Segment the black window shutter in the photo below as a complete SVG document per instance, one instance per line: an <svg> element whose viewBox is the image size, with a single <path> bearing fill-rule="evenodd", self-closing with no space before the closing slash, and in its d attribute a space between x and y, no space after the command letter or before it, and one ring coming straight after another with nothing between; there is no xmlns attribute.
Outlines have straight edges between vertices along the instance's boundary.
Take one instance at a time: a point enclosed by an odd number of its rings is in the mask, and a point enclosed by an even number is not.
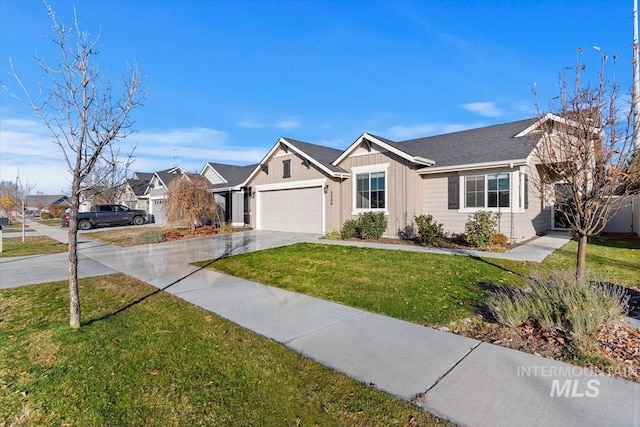
<svg viewBox="0 0 640 427"><path fill-rule="evenodd" d="M528 209L529 205L529 200L528 181L528 175L525 174L524 177L524 208L527 209Z"/></svg>
<svg viewBox="0 0 640 427"><path fill-rule="evenodd" d="M456 176L448 176L448 209L459 209L459 176L455 175Z"/></svg>

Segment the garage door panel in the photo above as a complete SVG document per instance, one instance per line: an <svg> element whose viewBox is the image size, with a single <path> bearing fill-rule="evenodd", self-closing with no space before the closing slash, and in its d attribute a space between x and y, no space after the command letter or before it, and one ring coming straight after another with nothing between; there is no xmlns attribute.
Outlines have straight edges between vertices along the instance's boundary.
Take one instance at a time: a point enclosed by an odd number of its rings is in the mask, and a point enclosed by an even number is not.
<svg viewBox="0 0 640 427"><path fill-rule="evenodd" d="M260 229L267 230L295 232L322 233L322 199L323 195L321 186L309 188L266 191L260 192L260 206L258 214L260 215Z"/></svg>

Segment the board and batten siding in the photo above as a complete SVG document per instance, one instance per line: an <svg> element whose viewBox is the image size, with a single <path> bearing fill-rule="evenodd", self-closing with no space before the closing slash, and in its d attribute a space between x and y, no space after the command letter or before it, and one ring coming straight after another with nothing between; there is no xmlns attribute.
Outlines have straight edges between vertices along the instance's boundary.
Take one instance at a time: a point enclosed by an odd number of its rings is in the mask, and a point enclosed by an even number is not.
<svg viewBox="0 0 640 427"><path fill-rule="evenodd" d="M339 211L337 208L337 198L340 192L340 185L338 181L330 177L313 164L305 161L301 156L291 152L286 152L280 148L267 160L265 164L268 168L268 172L260 169L257 173L247 185L254 188L256 186L270 184L285 184L294 183L298 181L306 181L322 179L326 179L329 186L327 193L322 195L325 197L325 230L339 230L341 226L339 219ZM250 219L252 227L256 227L256 201L253 197L250 201ZM284 166L283 161L290 160L290 178L284 178ZM332 196L334 201L332 206L331 199ZM306 203L303 199L299 203Z"/></svg>
<svg viewBox="0 0 640 427"><path fill-rule="evenodd" d="M354 167L381 165L388 165L386 179L386 193L387 229L384 236L391 237L396 237L414 223L414 216L421 214L422 198L422 182L414 167L410 165L408 161L392 153L374 150L371 154L358 154L346 158L338 165L350 173ZM340 200L341 211L340 228L346 219L355 219L359 216L354 213L354 177L351 173L351 177L343 181L341 190L342 196Z"/></svg>
<svg viewBox="0 0 640 427"><path fill-rule="evenodd" d="M221 184L225 182L220 176L220 175L213 171L211 167L207 167L205 172L204 175L207 179L212 185Z"/></svg>

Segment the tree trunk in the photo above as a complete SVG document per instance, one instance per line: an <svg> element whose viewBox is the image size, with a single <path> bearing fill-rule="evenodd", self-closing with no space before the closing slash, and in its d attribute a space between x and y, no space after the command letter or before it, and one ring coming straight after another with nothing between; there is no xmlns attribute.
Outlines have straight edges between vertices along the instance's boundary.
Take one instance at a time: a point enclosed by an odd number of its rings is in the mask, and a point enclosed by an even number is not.
<svg viewBox="0 0 640 427"><path fill-rule="evenodd" d="M588 236L582 233L578 233L578 249L577 253L576 274L576 278L581 281L585 278L586 260L587 242Z"/></svg>
<svg viewBox="0 0 640 427"><path fill-rule="evenodd" d="M69 286L70 308L70 325L72 329L80 329L81 313L79 295L78 279L77 268L78 264L77 247L77 218L79 207L79 198L76 188L71 199L71 208L69 220L68 238L69 242L68 248L69 250Z"/></svg>

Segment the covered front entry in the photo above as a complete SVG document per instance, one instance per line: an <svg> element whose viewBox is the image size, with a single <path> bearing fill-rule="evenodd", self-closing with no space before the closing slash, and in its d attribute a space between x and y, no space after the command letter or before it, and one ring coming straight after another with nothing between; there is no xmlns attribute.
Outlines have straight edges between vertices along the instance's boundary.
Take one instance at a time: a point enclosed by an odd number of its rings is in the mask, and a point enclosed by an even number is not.
<svg viewBox="0 0 640 427"><path fill-rule="evenodd" d="M257 220L256 225L257 229L278 231L314 233L322 234L324 230L323 222L324 218L324 194L322 185L318 185L301 188L271 189L267 186L257 188L256 201Z"/></svg>

